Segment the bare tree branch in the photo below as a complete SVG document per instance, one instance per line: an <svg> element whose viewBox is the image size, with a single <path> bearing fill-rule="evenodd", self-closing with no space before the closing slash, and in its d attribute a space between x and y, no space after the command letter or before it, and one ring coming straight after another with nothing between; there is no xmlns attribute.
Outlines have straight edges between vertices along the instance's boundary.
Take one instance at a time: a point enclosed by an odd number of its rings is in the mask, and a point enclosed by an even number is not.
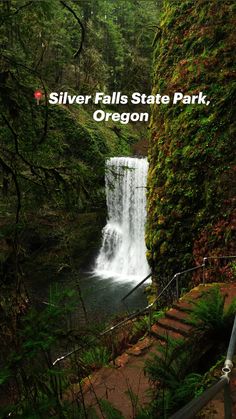
<svg viewBox="0 0 236 419"><path fill-rule="evenodd" d="M81 29L81 40L80 45L78 49L74 55L73 57L76 58L78 57L82 50L85 37L85 29L80 19L76 14L73 9L69 6L62 0L60 0L60 3L71 12L79 24Z"/></svg>
<svg viewBox="0 0 236 419"><path fill-rule="evenodd" d="M27 3L26 3L17 9L15 12L11 13L8 14L3 16L1 20L1 24L4 23L5 19L15 15L17 14L23 9L29 6L35 2L31 1Z"/></svg>

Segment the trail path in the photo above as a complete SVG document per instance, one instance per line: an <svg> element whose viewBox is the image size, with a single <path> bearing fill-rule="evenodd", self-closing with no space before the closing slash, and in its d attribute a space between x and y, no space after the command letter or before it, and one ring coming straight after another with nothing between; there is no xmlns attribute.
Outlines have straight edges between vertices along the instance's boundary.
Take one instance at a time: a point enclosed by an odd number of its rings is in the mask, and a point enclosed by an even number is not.
<svg viewBox="0 0 236 419"><path fill-rule="evenodd" d="M104 367L87 379L83 388L84 399L87 407L95 405L100 417L106 417L99 406L99 400L103 399L107 400L115 407L122 412L124 418L129 419L135 418L136 408L135 401L131 394L137 396L139 405L144 406L149 402L150 396L151 384L144 372L145 361L156 351L157 342L164 345L169 335L173 338L183 338L188 339L192 332L192 327L183 323L188 317L194 300L199 299L203 292L207 290L211 285L201 285L193 289L177 302L173 306L170 310L166 312L165 316L152 326L152 333L150 337L145 337L127 350L115 360L115 364L108 367ZM225 302L225 306L229 305L234 297L236 297L236 284L231 283L229 284L220 284L220 288L222 293L227 295ZM222 403L217 401L214 407L216 410L214 419L222 418ZM234 383L235 383L235 378L232 382L234 397L236 399Z"/></svg>

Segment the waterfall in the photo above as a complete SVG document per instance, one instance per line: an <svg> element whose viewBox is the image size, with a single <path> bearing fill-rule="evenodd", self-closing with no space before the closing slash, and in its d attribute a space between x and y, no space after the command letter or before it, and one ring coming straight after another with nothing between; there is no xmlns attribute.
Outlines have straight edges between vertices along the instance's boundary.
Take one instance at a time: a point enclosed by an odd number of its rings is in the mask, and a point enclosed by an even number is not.
<svg viewBox="0 0 236 419"><path fill-rule="evenodd" d="M103 230L103 237L101 249L96 261L95 273L103 277L138 281L147 276L150 271L146 258L145 233L146 209L146 183L147 179L148 163L146 158L114 157L107 160L105 178L107 208L108 212L108 218L107 223Z"/></svg>

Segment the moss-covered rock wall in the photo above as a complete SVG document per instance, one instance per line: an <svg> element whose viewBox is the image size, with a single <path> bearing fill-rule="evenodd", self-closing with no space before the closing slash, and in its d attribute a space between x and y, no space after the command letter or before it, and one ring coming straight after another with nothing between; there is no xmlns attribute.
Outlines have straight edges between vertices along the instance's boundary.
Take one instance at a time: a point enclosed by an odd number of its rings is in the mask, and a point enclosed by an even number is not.
<svg viewBox="0 0 236 419"><path fill-rule="evenodd" d="M155 43L153 93L167 94L172 97L175 91L191 95L203 91L211 101L209 106L195 105L154 105L152 109L151 136L149 149L148 208L147 237L148 259L157 278L192 266L194 262L201 262L204 256L236 253L234 237L236 228L235 201L236 180L235 143L236 132L235 113L236 86L235 79L235 57L236 40L235 36L236 4L234 0L167 0L165 4L164 10Z"/></svg>

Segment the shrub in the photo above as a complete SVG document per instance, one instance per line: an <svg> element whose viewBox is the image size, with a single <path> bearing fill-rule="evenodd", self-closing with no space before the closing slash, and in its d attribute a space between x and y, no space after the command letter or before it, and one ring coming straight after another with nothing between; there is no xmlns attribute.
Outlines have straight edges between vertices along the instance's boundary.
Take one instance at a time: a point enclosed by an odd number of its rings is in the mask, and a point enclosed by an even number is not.
<svg viewBox="0 0 236 419"><path fill-rule="evenodd" d="M222 341L222 336L228 336L233 322L234 316L236 313L236 297L229 306L225 310L225 303L226 293L224 296L221 292L219 286L214 286L204 293L201 298L197 301L193 302L193 309L190 315L190 318L188 322L194 326L197 331L203 332L208 332L215 335L220 335Z"/></svg>
<svg viewBox="0 0 236 419"><path fill-rule="evenodd" d="M166 345L158 345L156 354L146 362L146 372L154 385L154 402L152 403L151 410L158 417L167 417L168 414L184 405L187 401L192 399L203 390L202 385L203 378L201 374L193 373L193 367L196 362L199 355L199 351L196 351L195 345L191 342L184 340L174 340L169 338ZM141 415L140 417L146 417Z"/></svg>

